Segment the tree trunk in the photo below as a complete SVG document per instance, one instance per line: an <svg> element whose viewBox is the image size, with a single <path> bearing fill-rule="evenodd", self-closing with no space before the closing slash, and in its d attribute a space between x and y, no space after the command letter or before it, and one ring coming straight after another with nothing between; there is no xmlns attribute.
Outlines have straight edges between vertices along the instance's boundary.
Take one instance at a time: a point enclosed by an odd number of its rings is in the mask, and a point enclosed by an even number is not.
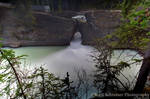
<svg viewBox="0 0 150 99"><path fill-rule="evenodd" d="M142 93L146 82L147 80L148 75L150 70L150 46L147 51L145 53L143 62L140 70L139 75L137 79L137 81L133 91L133 93Z"/></svg>

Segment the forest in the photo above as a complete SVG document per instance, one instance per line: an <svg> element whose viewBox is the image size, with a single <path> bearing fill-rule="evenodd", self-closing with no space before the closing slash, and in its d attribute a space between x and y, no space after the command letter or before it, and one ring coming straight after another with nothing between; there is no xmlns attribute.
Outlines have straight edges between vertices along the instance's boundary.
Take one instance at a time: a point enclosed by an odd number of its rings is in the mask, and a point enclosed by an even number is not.
<svg viewBox="0 0 150 99"><path fill-rule="evenodd" d="M61 9L66 10L76 10L76 11L81 9L84 8L88 8L88 7L92 8L107 9L113 8L117 6L116 5L121 3L123 1L121 0L32 0L29 2L32 2L32 4L39 5L43 5L47 4L50 5L52 10L57 10ZM3 2L9 3L13 3L13 4L18 0L0 0Z"/></svg>
<svg viewBox="0 0 150 99"><path fill-rule="evenodd" d="M150 45L150 1L148 0L1 0L0 3L0 46L0 98L9 99L112 99L148 99L150 92ZM21 47L25 53L28 47L35 50L31 50L27 51L32 55L35 51L35 57L41 56L42 60L46 59L54 61L56 57L56 64L48 63L54 66L61 65L58 69L61 75L58 76L55 72L51 72L48 70L56 70L47 66L46 69L43 65L35 66L35 68L28 67L26 62L23 61L27 59L33 61L33 57L26 55L26 53L20 55L16 55L16 50ZM73 72L65 67L65 58L67 57L66 61L70 61L70 65L77 65L83 62L86 68L86 66L89 60L92 61L89 68L93 68L91 73L84 68L72 69L75 73L71 74ZM32 9L33 4L35 6L49 6L49 12L40 11L36 11ZM132 56L128 53L131 59L122 53L129 52L127 51L137 53ZM90 51L90 55L83 55L87 50ZM87 59L84 63L80 57ZM135 76L131 73L136 71L138 72ZM76 34L79 33L80 37L76 39ZM114 57L116 52L118 58ZM130 73L132 77L126 76ZM44 50L39 49L41 46ZM49 50L53 50L53 52L49 52ZM137 59L136 55L140 55ZM78 63L74 60L79 60ZM73 55L76 57L72 59ZM60 57L61 61L57 59ZM133 69L131 72L127 72ZM122 56L123 58L119 61ZM11 5L4 5L9 4Z"/></svg>

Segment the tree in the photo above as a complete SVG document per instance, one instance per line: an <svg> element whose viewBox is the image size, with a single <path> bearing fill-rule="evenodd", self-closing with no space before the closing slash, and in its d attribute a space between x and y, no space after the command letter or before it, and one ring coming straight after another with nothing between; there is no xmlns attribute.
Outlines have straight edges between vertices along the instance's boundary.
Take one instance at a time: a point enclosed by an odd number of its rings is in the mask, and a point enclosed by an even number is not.
<svg viewBox="0 0 150 99"><path fill-rule="evenodd" d="M11 98L11 91L12 93L10 85L11 84L13 85L15 82L17 87L18 85L18 89L20 93L20 96L24 98L24 99L28 99L27 98L22 86L23 86L22 82L20 78L17 70L19 62L15 60L18 60L22 58L24 56L21 56L15 57L14 52L11 50L4 50L0 49L0 51L1 57L0 55L1 61L1 69L0 69L2 73L1 73L0 77L1 76L0 82L3 82L4 83L5 81L6 87L5 87L0 91L5 94L10 95ZM5 65L2 63L6 61Z"/></svg>
<svg viewBox="0 0 150 99"><path fill-rule="evenodd" d="M66 97L65 94L65 93L69 92L70 96L72 94L70 82L64 83L65 80L61 79L60 79L53 74L48 72L47 70L42 67L29 71L29 70L24 68L24 70L20 67L21 63L20 60L24 58L24 55L20 56L15 56L15 55L14 51L10 50L5 50L1 49L0 52L0 66L1 64L0 70L1 74L0 75L0 86L1 84L0 93L1 91L0 96L6 96L12 99L21 99L19 98L28 99L39 99L37 98L46 99L60 99ZM70 85L68 89L68 84ZM68 91L69 90L71 91Z"/></svg>
<svg viewBox="0 0 150 99"><path fill-rule="evenodd" d="M150 18L149 15L149 11L148 6L149 8L150 2L147 0L131 0L133 1L129 0L126 0L124 3L125 7L125 11L124 9L123 12L128 18L128 19L132 19L130 18L132 17L136 18L137 17L139 18L133 22L135 23L133 25L140 27L141 29L137 30L140 31L142 29L147 29L149 26L149 24L148 24L150 20L148 19ZM146 80L147 82L147 77L150 71L150 58L149 60L150 56L150 48L147 47L147 49L145 53L144 54L144 58L143 63L141 67L137 81L135 87L133 91L135 93L142 93L145 86ZM135 13L134 15L133 17L132 15L132 13L134 13L133 11L135 11L138 7L142 7L140 11L139 10L139 14L137 11L137 16ZM147 36L149 35L149 31L147 31ZM146 46L149 46L149 44L148 42ZM130 15L129 17L127 16ZM136 9L134 10L132 9Z"/></svg>
<svg viewBox="0 0 150 99"><path fill-rule="evenodd" d="M122 61L121 61L115 65L111 64L111 61L113 50L109 44L108 44L106 40L102 39L98 39L100 40L96 40L96 47L95 45L96 50L96 54L93 55L92 58L93 56L95 63L96 61L96 66L95 64L96 70L94 76L94 84L97 89L99 94L102 93L114 93L125 92L129 92L132 86L130 86L132 81L129 81L129 80L122 72L125 68L130 67L130 64L126 63L128 62ZM118 78L121 74L128 82L127 84L123 82Z"/></svg>
<svg viewBox="0 0 150 99"><path fill-rule="evenodd" d="M142 93L145 86L145 84L147 80L148 74L149 76L150 68L150 48L148 48L148 49L145 53L143 63L140 70L139 75L137 79L137 81L133 91L135 93Z"/></svg>
<svg viewBox="0 0 150 99"><path fill-rule="evenodd" d="M142 52L144 52L144 56L143 63L139 72L139 74L135 87L133 91L133 93L142 93L145 86L145 85L150 69L149 64L150 66L150 59L149 61L150 53L150 48L148 48L150 40L149 37L149 29L148 29L150 26L149 27L150 18L149 7L150 3L149 0L124 0L124 2L122 4L122 13L125 19L124 20L124 25L120 28L119 32L121 32L118 34L123 36L119 36L120 40L121 40L120 44L124 44L121 42L124 42L125 44L130 44L127 42L131 42L135 49L142 49ZM147 49L147 51L145 52L143 51ZM123 41L126 41L126 43L125 42Z"/></svg>

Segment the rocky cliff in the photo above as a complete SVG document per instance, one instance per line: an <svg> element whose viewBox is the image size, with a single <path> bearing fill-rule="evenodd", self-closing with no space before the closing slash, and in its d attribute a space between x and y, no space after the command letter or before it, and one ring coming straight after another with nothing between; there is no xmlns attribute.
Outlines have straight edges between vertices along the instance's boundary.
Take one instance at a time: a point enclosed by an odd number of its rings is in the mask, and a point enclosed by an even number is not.
<svg viewBox="0 0 150 99"><path fill-rule="evenodd" d="M91 11L83 12L85 15L87 19L87 23L85 23L79 22L79 30L82 35L82 44L88 45L86 44L92 44L94 40L99 39L97 38L102 38L108 34L110 34L114 32L116 28L120 26L121 20L120 22L121 15L119 10L98 10L94 11Z"/></svg>
<svg viewBox="0 0 150 99"><path fill-rule="evenodd" d="M105 35L113 32L120 23L120 11L115 11L103 10L93 11L73 12L55 13L49 14L51 13L38 12L34 12L33 15L35 18L35 23L32 29L26 28L22 23L23 18L20 17L19 20L16 16L15 12L11 9L6 9L2 11L6 13L1 14L0 19L0 28L1 26L0 32L0 36L3 38L1 42L2 42L4 46L14 47L27 46L49 46L53 45L57 46L64 45L69 45L71 41L73 38L75 32L78 31L81 33L82 37L82 44L92 44L93 40L104 37ZM87 22L77 21L75 21L72 17L79 14L81 14L86 16ZM2 10L1 7L0 10Z"/></svg>
<svg viewBox="0 0 150 99"><path fill-rule="evenodd" d="M76 22L71 19L63 18L65 17L54 16L47 13L37 12L32 15L35 17L35 23L32 29L27 28L21 23L21 19L17 19L14 12L11 10L7 10L6 12L5 10L5 15L4 19L2 19L0 23L1 25L1 37L4 39L0 42L2 42L4 46L14 47L27 46L48 46L53 45L57 46L64 45L69 45L73 37L75 29Z"/></svg>

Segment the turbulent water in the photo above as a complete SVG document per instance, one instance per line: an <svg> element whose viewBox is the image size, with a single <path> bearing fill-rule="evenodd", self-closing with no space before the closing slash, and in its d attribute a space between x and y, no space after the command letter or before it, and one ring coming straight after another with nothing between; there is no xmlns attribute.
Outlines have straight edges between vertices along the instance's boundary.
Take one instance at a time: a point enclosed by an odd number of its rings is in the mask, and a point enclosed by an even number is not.
<svg viewBox="0 0 150 99"><path fill-rule="evenodd" d="M49 72L54 73L59 76L61 75L65 75L67 71L68 72L72 75L73 71L75 71L75 69L83 68L84 69L92 71L94 67L93 64L92 60L90 56L93 49L93 48L89 46L85 46L81 45L80 35L78 32L75 36L74 40L71 42L70 46L62 47L51 47L53 46L45 47L25 47L14 49L16 55L21 55L23 54L28 55L27 59L25 64L29 67L27 68L32 68L34 67L41 66L41 65L46 68L47 68Z"/></svg>
<svg viewBox="0 0 150 99"><path fill-rule="evenodd" d="M16 55L28 55L26 58L26 60L22 60L22 66L24 66L30 70L34 68L42 66L46 68L49 72L53 73L58 76L63 77L65 77L68 71L71 76L71 80L75 80L76 79L75 74L76 76L76 70L82 70L82 69L86 70L88 74L92 74L94 72L95 68L94 66L95 64L93 61L91 56L94 49L94 48L89 46L85 46L81 44L81 37L80 33L76 33L73 40L69 46L61 47L63 46L54 46L36 47L24 47L13 49L14 50ZM140 59L142 58L137 52L129 50L115 50L112 56L111 63L112 64L116 64L121 61L128 61L128 63L132 63L134 62L130 60L136 59ZM123 73L131 82L133 81L134 82L138 74L139 68L140 70L141 63L137 64L133 64L130 68L126 68L123 72ZM119 76L120 80L126 82L127 80L123 76ZM91 95L93 92L93 90L91 90ZM133 84L130 86L134 86L134 83ZM90 82L92 81L91 79Z"/></svg>
<svg viewBox="0 0 150 99"><path fill-rule="evenodd" d="M80 33L76 33L74 37L74 39L71 43L70 46L61 47L57 46L56 47L52 46L42 47L27 47L17 48L13 50L16 52L16 55L21 55L23 54L28 55L27 60L26 58L25 64L29 69L34 67L41 66L42 66L48 69L48 71L53 73L59 76L61 75L65 75L68 71L72 76L75 69L81 69L81 68L86 70L89 72L95 71L94 70L94 62L93 62L91 57L93 50L93 48L89 46L84 46L81 44L81 40L80 37L81 37ZM114 64L120 61L128 61L132 59L138 59L142 58L137 52L129 50L115 50L112 59L112 64ZM137 73L139 69L141 64L137 64L136 66L135 64L130 67L132 68L127 68L124 72L124 74L133 79L136 74L137 76ZM131 60L130 62L132 62Z"/></svg>

